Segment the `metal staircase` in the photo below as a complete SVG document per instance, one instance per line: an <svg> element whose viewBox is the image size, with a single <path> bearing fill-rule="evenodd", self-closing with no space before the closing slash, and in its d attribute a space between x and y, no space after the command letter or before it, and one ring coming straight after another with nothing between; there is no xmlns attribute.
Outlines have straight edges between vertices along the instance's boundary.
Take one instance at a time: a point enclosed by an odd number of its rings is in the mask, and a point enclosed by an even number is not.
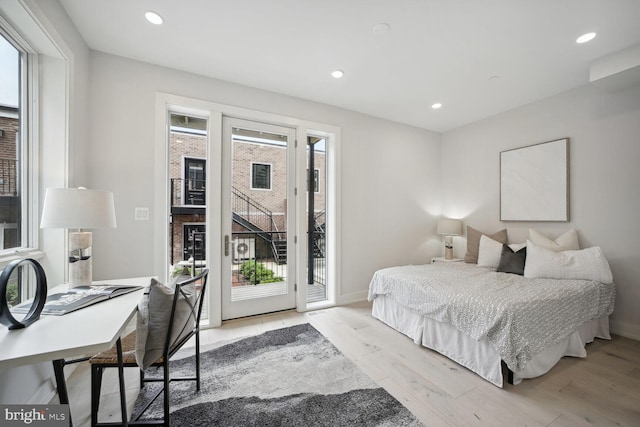
<svg viewBox="0 0 640 427"><path fill-rule="evenodd" d="M279 231L273 217L273 212L254 200L246 194L232 186L232 217L233 221L249 231L254 233L271 247L275 261L279 264L285 264L287 259L286 246L286 232Z"/></svg>
<svg viewBox="0 0 640 427"><path fill-rule="evenodd" d="M232 189L232 217L233 221L263 240L270 246L275 261L278 265L287 263L287 240L286 231L282 231L278 230L271 211L238 189L234 187ZM317 259L325 257L325 234L326 212L323 210L314 215L314 230L310 235L314 239L313 252L313 257Z"/></svg>

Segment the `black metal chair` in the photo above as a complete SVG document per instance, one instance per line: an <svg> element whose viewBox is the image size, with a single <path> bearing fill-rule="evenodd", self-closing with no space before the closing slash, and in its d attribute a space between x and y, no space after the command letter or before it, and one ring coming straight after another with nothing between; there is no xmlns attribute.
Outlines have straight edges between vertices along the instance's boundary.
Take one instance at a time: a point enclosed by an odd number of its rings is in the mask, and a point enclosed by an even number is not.
<svg viewBox="0 0 640 427"><path fill-rule="evenodd" d="M208 274L208 270L204 269L199 274L176 283L173 295L170 318L162 355L150 365L162 369L162 377L146 378L144 372L136 361L136 331L117 341L115 347L100 353L90 358L91 370L91 426L117 426L152 425L169 426L169 386L172 381L196 381L196 390L200 390L200 350L199 327ZM140 367L140 383L141 389L147 382L162 382L163 386L147 404L136 416L134 421L128 422L123 371L125 367ZM118 368L121 412L122 422L98 423L98 415L103 371L107 368ZM195 336L195 376L174 378L170 376L169 363L171 358L188 340ZM161 393L163 397L163 419L140 420L140 418L158 398ZM188 316L176 316L176 310L180 299L184 299L189 307Z"/></svg>

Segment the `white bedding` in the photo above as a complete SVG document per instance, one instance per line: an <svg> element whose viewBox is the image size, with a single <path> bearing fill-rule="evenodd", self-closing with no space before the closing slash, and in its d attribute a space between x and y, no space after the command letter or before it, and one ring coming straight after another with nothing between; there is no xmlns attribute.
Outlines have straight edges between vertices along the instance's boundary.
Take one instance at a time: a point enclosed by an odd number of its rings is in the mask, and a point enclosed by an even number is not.
<svg viewBox="0 0 640 427"><path fill-rule="evenodd" d="M503 387L503 376L500 356L486 339L476 341L450 325L427 318L401 306L389 298L382 295L373 301L372 316L411 338L418 345L422 345L438 352L474 372L483 378L499 387ZM533 356L523 371L514 372L514 384L520 383L522 379L533 378L545 374L564 356L586 357L585 345L597 338L610 339L608 315L586 323L564 340Z"/></svg>
<svg viewBox="0 0 640 427"><path fill-rule="evenodd" d="M370 298L373 302L373 316L410 337L417 343L440 352L498 386L503 384L501 361L511 359L509 367L514 373L514 383L544 374L564 355L586 357L584 345L595 337L608 338L608 315L613 308L614 291L588 284L587 288L592 288L590 302L585 304L584 294L572 300L580 305L588 304L600 306L575 310L575 304L567 304L566 295L562 304L574 308L564 312L558 312L558 305L538 296L546 287L542 286L523 294L523 287L542 283L503 273L498 273L472 265L434 264L435 265L399 267L377 271L370 287ZM439 286L435 294L422 294L422 289L430 286L421 279L426 275L436 277L440 282L445 277L453 277L457 285L453 285L456 304L443 306L442 300L449 298L450 292ZM499 295L518 294L515 307L507 308L508 315L506 320L497 312L505 309L505 301L501 301ZM535 325L535 346L530 343L531 330L513 338L514 330L521 331L528 322ZM545 307L556 311L554 320L520 319L521 315L550 317ZM479 314L456 313L456 309L469 311L477 303L484 305ZM552 332L537 331L542 323L544 328L553 328L554 323L561 323ZM495 293L490 288L496 274L500 275ZM490 313L488 325L467 325L473 321L485 321ZM534 300L529 306L543 307L528 311L523 304L528 300ZM417 303L429 298L439 300L425 306ZM557 281L551 285L568 285L563 281ZM476 331L489 331L478 336ZM588 314L576 316L576 311ZM514 291L507 290L516 283ZM403 287L408 294L400 292ZM514 350L510 355L504 352ZM551 293L557 294L560 288ZM495 340L503 340L501 344Z"/></svg>

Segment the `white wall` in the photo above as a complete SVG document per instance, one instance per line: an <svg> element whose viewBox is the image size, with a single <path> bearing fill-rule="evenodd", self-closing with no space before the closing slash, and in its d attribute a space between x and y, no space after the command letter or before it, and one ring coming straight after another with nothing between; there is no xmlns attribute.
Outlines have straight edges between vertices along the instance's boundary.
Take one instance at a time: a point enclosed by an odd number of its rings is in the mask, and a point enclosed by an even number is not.
<svg viewBox="0 0 640 427"><path fill-rule="evenodd" d="M640 339L640 220L640 189L640 87L610 94L592 86L584 86L518 109L445 133L442 142L442 168L447 172L443 184L444 212L450 215L463 217L465 224L489 233L507 227L510 241L521 242L526 239L529 227L534 228L554 238L568 228L577 228L582 247L601 246L612 268L617 292L616 307L611 319L611 328L614 333ZM499 155L500 151L557 139L570 137L570 222L564 223L499 222ZM457 246L458 256L464 255L464 243Z"/></svg>
<svg viewBox="0 0 640 427"><path fill-rule="evenodd" d="M426 262L441 250L438 244L430 244L426 241L435 234L435 215L440 213L440 194L439 187L440 167L439 134L316 103L164 68L94 51L91 57L90 136L88 140L88 166L91 171L90 186L114 191L118 225L116 230L94 230L94 275L95 279L142 276L159 273L154 270L154 211L150 211L150 222L134 221L134 207L139 206L154 207L154 188L168 184L154 181L154 150L155 100L157 91L238 107L333 125L341 128L341 270L339 302L365 299L370 278L376 269L393 264Z"/></svg>

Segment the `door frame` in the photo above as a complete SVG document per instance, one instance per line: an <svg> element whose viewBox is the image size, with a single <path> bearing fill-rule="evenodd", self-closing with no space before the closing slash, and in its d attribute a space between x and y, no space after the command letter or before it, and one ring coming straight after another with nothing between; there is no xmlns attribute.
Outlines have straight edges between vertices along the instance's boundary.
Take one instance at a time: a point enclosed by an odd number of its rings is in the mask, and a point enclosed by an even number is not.
<svg viewBox="0 0 640 427"><path fill-rule="evenodd" d="M296 177L299 191L304 191L306 184L306 146L307 134L327 137L327 194L332 194L331 200L327 199L327 232L328 252L331 256L327 261L327 301L307 303L305 286L306 272L304 268L298 268L296 281L299 285L296 294L296 310L300 312L337 305L341 287L340 219L340 146L341 128L336 126L238 107L156 91L155 118L154 187L154 200L151 218L154 218L154 260L153 271L148 272L164 281L168 280L169 262L167 254L168 242L167 224L170 196L168 186L168 148L167 144L169 112L189 114L207 118L209 143L207 151L206 174L207 185L206 205L212 208L212 200L222 200L220 174L216 177L213 171L220 170L222 154L222 117L226 116L281 126L295 128L297 141L296 160ZM221 305L221 260L224 253L221 215L219 210L209 208L206 212L207 236L206 250L209 270L209 320L202 328L220 326L222 322ZM294 255L300 264L306 255L306 224L296 222L297 243ZM305 197L297 197L297 209L300 213L305 211Z"/></svg>

